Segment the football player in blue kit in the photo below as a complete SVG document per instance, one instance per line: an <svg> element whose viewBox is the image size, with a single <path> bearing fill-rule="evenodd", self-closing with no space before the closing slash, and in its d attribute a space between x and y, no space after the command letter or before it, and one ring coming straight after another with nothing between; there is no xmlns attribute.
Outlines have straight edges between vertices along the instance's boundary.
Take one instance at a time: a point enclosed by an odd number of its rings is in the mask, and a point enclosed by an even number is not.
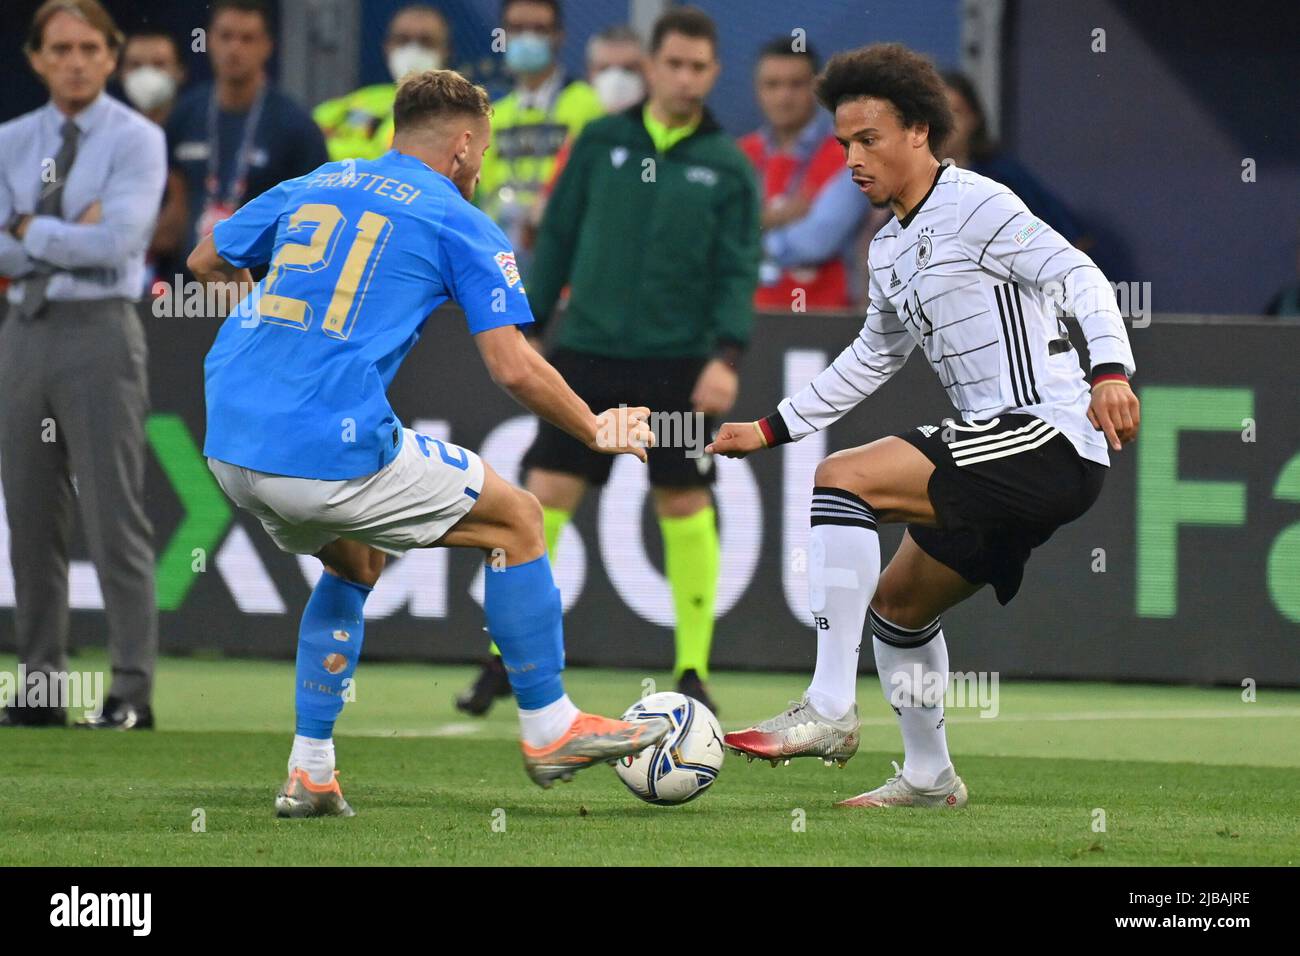
<svg viewBox="0 0 1300 956"><path fill-rule="evenodd" d="M365 603L389 555L420 547L466 547L505 557L484 576L487 626L502 652L519 712L525 769L544 788L582 768L639 752L669 733L667 721L633 724L580 712L564 692L562 609L545 550L541 507L533 496L503 480L472 451L404 428L386 399L386 389L435 308L449 299L460 305L492 380L523 405L601 453L645 456L652 439L646 407L621 407L596 415L525 339L518 327L533 321L512 249L501 230L469 202L489 140L491 110L486 92L451 70L411 75L396 94L394 148L376 160L334 162L274 187L216 226L189 257L188 266L206 284L253 283L248 268L268 264L270 270L225 320L205 361L207 432L204 453L220 486L234 502L257 517L281 550L317 556L325 566L302 615L297 651L296 728L287 781L275 801L279 816L353 815L337 783L332 732L362 649Z"/></svg>

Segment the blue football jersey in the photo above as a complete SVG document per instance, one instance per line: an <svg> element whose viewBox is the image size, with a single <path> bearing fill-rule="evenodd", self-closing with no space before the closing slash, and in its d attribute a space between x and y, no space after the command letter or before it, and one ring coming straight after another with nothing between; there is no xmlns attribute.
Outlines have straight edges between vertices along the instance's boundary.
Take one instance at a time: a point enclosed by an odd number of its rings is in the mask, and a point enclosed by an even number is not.
<svg viewBox="0 0 1300 956"><path fill-rule="evenodd" d="M462 306L471 333L533 321L511 246L501 230L481 211L465 200L451 180L410 156L392 150L378 159L330 163L269 190L214 227L214 242L219 256L236 267L271 265L266 276L222 325L204 364L207 413L206 456L263 472L316 479L345 479L371 474L385 467L400 450L403 428L385 393L400 364L420 336L430 312L449 299Z"/></svg>

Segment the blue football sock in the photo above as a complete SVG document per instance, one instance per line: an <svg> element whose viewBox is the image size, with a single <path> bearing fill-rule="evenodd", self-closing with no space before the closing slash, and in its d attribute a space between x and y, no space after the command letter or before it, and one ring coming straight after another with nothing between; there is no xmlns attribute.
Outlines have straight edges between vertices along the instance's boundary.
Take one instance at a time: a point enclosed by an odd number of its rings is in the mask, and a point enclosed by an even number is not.
<svg viewBox="0 0 1300 956"><path fill-rule="evenodd" d="M488 566L485 572L485 611L489 632L499 648L518 707L534 711L558 700L565 694L561 675L564 665L562 596L554 584L548 558L543 555L532 561L497 571Z"/></svg>
<svg viewBox="0 0 1300 956"><path fill-rule="evenodd" d="M301 736L324 740L332 739L334 725L343 707L348 683L356 669L362 647L364 627L363 606L372 589L326 572L321 575L304 610L300 626L296 662L296 733Z"/></svg>

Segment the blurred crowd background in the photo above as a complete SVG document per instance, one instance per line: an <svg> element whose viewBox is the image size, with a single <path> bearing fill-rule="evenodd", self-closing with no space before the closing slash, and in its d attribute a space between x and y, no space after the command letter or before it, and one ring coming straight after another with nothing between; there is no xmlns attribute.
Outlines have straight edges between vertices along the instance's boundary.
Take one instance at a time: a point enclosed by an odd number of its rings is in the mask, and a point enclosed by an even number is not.
<svg viewBox="0 0 1300 956"><path fill-rule="evenodd" d="M1041 216L1092 256L1114 282L1145 283L1158 313L1300 314L1300 132L1296 72L1300 5L1250 0L1231 5L1087 0L1066 5L998 0L887 0L869 5L823 0L794 7L780 0L703 0L697 5L717 21L721 72L708 100L710 112L755 163L764 202L759 309L789 311L791 288L807 288L809 311L858 308L863 298L863 245L889 214L871 211L840 172L828 118L813 100L811 79L822 60L840 50L879 40L899 40L930 55L948 78L959 130L944 154L1010 186ZM589 118L632 105L644 94L644 52L649 26L669 0L439 0L423 5L391 0L275 0L227 4L225 36L213 35L213 4L199 0L110 0L105 5L129 39L111 91L167 130L170 178L150 258L154 276L171 278L196 239L223 214L283 178L304 173L326 159L376 155L386 149L395 73L435 66L454 67L487 87L497 101L496 127L505 136L476 199L516 240L527 280L527 250L560 154ZM47 97L21 50L37 0L7 0L3 16L0 121L37 108ZM223 93L219 124L209 123L214 80ZM246 128L254 148L247 163L236 161ZM247 77L265 73L269 92L259 97ZM214 136L221 156L214 170L206 155Z"/></svg>

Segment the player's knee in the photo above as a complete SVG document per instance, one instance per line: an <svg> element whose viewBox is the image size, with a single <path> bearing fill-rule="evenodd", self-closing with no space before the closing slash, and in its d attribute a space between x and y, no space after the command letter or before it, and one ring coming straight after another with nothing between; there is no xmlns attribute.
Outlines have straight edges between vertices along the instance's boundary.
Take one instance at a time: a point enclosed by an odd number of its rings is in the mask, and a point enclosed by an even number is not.
<svg viewBox="0 0 1300 956"><path fill-rule="evenodd" d="M359 582L369 587L374 587L382 573L386 563L386 554L376 549L368 548L360 568L360 573L363 579Z"/></svg>
<svg viewBox="0 0 1300 956"><path fill-rule="evenodd" d="M358 549L351 557L345 577L354 582L372 588L377 584L385 565L386 557L384 553L372 548Z"/></svg>
<svg viewBox="0 0 1300 956"><path fill-rule="evenodd" d="M386 560L382 552L373 551L369 554L350 556L346 562L333 562L329 564L330 569L346 580L371 588L375 586L381 575Z"/></svg>
<svg viewBox="0 0 1300 956"><path fill-rule="evenodd" d="M883 577L870 603L871 610L887 622L909 630L924 627L933 620L933 615L927 617L926 612L917 602L911 599L906 589L892 587Z"/></svg>
<svg viewBox="0 0 1300 956"><path fill-rule="evenodd" d="M816 487L828 487L846 490L870 502L868 490L865 486L864 477L860 470L844 452L836 452L819 463L815 472L814 483Z"/></svg>
<svg viewBox="0 0 1300 956"><path fill-rule="evenodd" d="M386 560L385 553L371 547L355 542L339 539L328 546L316 555L329 569L340 577L366 587L374 587L382 573Z"/></svg>
<svg viewBox="0 0 1300 956"><path fill-rule="evenodd" d="M546 549L542 507L537 497L526 490L516 488L516 495L514 504L513 539L511 550L518 558L517 563L535 559L545 553Z"/></svg>

